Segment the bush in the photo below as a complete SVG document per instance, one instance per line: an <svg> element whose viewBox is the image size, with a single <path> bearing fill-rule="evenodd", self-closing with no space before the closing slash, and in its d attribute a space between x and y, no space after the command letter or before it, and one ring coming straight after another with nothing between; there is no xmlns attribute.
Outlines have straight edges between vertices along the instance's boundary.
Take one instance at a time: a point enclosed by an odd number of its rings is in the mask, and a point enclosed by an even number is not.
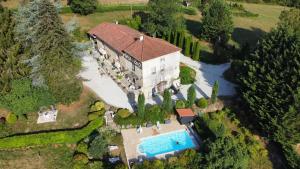
<svg viewBox="0 0 300 169"><path fill-rule="evenodd" d="M197 106L200 108L206 108L208 105L208 101L204 98L200 98L197 102Z"/></svg>
<svg viewBox="0 0 300 169"><path fill-rule="evenodd" d="M104 169L103 164L101 161L94 161L90 163L89 164L89 168L92 169Z"/></svg>
<svg viewBox="0 0 300 169"><path fill-rule="evenodd" d="M185 14L192 15L196 15L197 13L197 9L193 7L183 7L183 11Z"/></svg>
<svg viewBox="0 0 300 169"><path fill-rule="evenodd" d="M56 144L69 143L76 143L86 137L93 131L103 125L103 120L102 118L98 118L95 120L90 122L86 127L79 129L70 130L64 131L46 132L35 134L18 135L10 137L8 137L0 139L0 149L17 148L29 146L44 145Z"/></svg>
<svg viewBox="0 0 300 169"><path fill-rule="evenodd" d="M81 141L77 146L76 148L76 152L83 153L83 154L87 154L88 152L88 146L85 142Z"/></svg>
<svg viewBox="0 0 300 169"><path fill-rule="evenodd" d="M180 69L180 76L181 84L191 84L195 82L196 72L196 71L191 68L187 66L181 66Z"/></svg>
<svg viewBox="0 0 300 169"><path fill-rule="evenodd" d="M75 154L73 158L74 163L87 164L89 161L87 155L80 153L79 154Z"/></svg>
<svg viewBox="0 0 300 169"><path fill-rule="evenodd" d="M98 118L98 112L91 112L93 113L89 113L88 116L88 120L91 121L92 121Z"/></svg>
<svg viewBox="0 0 300 169"><path fill-rule="evenodd" d="M131 113L130 112L128 109L120 109L117 111L117 115L121 117L121 118L125 118L129 117Z"/></svg>
<svg viewBox="0 0 300 169"><path fill-rule="evenodd" d="M186 100L177 100L175 106L176 109L179 109L186 108L185 101Z"/></svg>
<svg viewBox="0 0 300 169"><path fill-rule="evenodd" d="M136 126L142 124L143 120L139 118L139 117L132 113L129 117L125 118L123 118L117 115L114 119L114 122L119 125L121 126L123 125L127 126L125 125L132 125Z"/></svg>
<svg viewBox="0 0 300 169"><path fill-rule="evenodd" d="M147 121L148 122L152 122L154 124L158 121L162 122L163 121L165 116L164 111L162 111L159 105L151 105L146 107L145 117Z"/></svg>
<svg viewBox="0 0 300 169"><path fill-rule="evenodd" d="M98 2L97 0L72 0L70 4L70 7L74 13L78 13L82 15L87 15L92 13L96 11Z"/></svg>
<svg viewBox="0 0 300 169"><path fill-rule="evenodd" d="M7 123L10 124L15 124L17 120L17 116L13 113L9 113L6 118Z"/></svg>
<svg viewBox="0 0 300 169"><path fill-rule="evenodd" d="M91 109L90 109L92 112L97 111L103 110L105 107L105 106L104 102L100 101L96 101L91 107Z"/></svg>

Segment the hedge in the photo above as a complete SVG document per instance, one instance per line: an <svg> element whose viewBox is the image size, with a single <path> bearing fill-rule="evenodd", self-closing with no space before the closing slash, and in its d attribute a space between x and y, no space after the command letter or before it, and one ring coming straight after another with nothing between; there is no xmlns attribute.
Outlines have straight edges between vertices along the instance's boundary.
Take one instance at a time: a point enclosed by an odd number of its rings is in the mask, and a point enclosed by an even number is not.
<svg viewBox="0 0 300 169"><path fill-rule="evenodd" d="M30 146L45 145L55 144L72 143L76 143L86 137L93 131L99 127L103 125L103 119L101 118L97 118L96 120L92 121L85 127L81 129L77 129L65 131L63 131L47 132L35 134L19 135L8 137L1 139L0 140L0 149L17 148Z"/></svg>

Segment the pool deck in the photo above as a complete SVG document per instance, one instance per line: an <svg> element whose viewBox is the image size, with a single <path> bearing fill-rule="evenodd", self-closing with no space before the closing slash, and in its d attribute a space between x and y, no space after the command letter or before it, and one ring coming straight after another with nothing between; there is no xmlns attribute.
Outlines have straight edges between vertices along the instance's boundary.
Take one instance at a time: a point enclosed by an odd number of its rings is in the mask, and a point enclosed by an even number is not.
<svg viewBox="0 0 300 169"><path fill-rule="evenodd" d="M123 142L128 163L136 161L138 161L138 157L143 155L138 153L137 149L137 145L141 143L140 139L144 138L157 135L174 131L182 130L186 130L188 128L184 125L181 125L176 119L175 117L172 117L171 122L170 124L162 124L160 125L160 129L159 131L156 125L148 128L142 126L142 132L137 134L137 130L135 128L129 129L125 129L121 130L121 133L123 137ZM163 157L164 156L160 157L163 158Z"/></svg>

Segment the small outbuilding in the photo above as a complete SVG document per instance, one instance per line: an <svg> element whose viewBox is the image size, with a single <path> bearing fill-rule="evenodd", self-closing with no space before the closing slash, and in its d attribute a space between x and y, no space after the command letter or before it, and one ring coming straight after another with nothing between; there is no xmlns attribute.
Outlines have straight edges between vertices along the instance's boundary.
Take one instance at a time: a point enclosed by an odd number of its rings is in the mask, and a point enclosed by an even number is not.
<svg viewBox="0 0 300 169"><path fill-rule="evenodd" d="M176 109L176 111L178 115L178 120L179 120L181 124L187 124L191 122L195 119L196 115L193 111L193 110L189 108L184 108L186 109Z"/></svg>

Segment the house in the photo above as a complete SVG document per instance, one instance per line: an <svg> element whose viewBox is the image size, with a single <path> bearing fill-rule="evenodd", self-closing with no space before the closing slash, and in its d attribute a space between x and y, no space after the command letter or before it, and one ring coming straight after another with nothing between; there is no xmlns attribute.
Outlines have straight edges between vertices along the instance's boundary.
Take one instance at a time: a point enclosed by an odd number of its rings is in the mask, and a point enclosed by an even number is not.
<svg viewBox="0 0 300 169"><path fill-rule="evenodd" d="M117 23L102 23L91 29L88 33L90 39L93 43L96 50L99 54L99 59L101 63L102 67L107 67L112 66L112 73L110 73L110 68L105 68L110 74L117 73L118 79L117 77L118 82L127 91L136 93L143 92L146 97L150 97L167 89L174 86L178 88L180 84L179 75L180 53L181 49L163 40L148 36L124 25L121 25Z"/></svg>
<svg viewBox="0 0 300 169"><path fill-rule="evenodd" d="M178 115L178 120L179 120L181 124L187 124L191 122L195 119L196 115L190 108L187 108L183 109L176 109L176 111Z"/></svg>

